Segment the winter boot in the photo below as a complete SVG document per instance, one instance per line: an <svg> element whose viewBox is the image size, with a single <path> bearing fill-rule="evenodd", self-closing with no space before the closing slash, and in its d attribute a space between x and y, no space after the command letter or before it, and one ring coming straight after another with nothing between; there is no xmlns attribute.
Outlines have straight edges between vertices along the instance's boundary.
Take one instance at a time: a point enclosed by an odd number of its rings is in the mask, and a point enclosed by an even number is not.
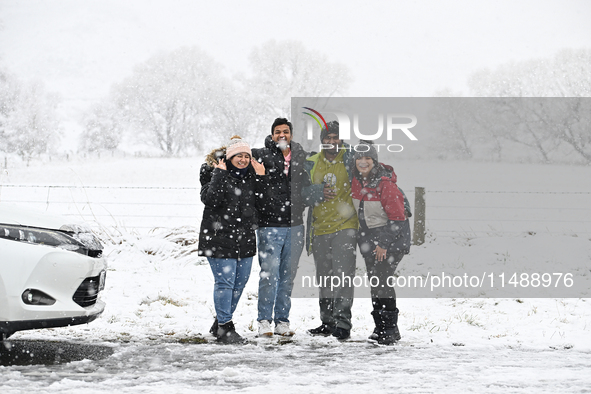
<svg viewBox="0 0 591 394"><path fill-rule="evenodd" d="M395 311L390 311L382 310L378 312L381 317L383 328L378 335L377 343L385 345L391 345L401 339L401 338L397 324L399 310L395 308Z"/></svg>
<svg viewBox="0 0 591 394"><path fill-rule="evenodd" d="M334 331L332 335L332 336L337 338L339 340L345 340L350 338L350 330L344 328L336 327Z"/></svg>
<svg viewBox="0 0 591 394"><path fill-rule="evenodd" d="M216 317L213 324L210 329L209 332L211 334L217 337L218 326L218 322L217 317Z"/></svg>
<svg viewBox="0 0 591 394"><path fill-rule="evenodd" d="M377 340L381 331L383 331L382 323L382 319L379 313L380 312L375 310L371 312L373 319L374 319L375 327L372 333L368 338L370 340Z"/></svg>
<svg viewBox="0 0 591 394"><path fill-rule="evenodd" d="M244 343L247 341L235 331L234 323L231 321L224 324L218 324L217 337L217 341L221 343L228 344L237 344Z"/></svg>

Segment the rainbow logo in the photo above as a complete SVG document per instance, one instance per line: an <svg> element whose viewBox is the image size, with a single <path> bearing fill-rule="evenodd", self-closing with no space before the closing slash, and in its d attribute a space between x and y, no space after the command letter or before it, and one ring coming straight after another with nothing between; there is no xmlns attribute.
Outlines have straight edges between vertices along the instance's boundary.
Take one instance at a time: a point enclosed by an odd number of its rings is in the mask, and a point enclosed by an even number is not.
<svg viewBox="0 0 591 394"><path fill-rule="evenodd" d="M319 116L321 120L324 125L324 128L328 130L328 127L326 122L323 116L317 111L309 107L303 107L303 108L308 110ZM302 112L305 114L311 117L317 122L320 127L321 130L323 127L320 121L317 117L312 114L308 112Z"/></svg>

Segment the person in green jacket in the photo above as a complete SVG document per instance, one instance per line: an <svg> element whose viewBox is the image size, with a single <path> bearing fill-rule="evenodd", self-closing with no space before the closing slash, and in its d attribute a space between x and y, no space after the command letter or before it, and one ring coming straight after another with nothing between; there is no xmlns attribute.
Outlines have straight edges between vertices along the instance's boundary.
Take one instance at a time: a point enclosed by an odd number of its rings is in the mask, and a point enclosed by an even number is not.
<svg viewBox="0 0 591 394"><path fill-rule="evenodd" d="M308 212L308 234L307 246L308 254L313 253L316 270L316 279L319 284L319 299L321 326L307 331L313 335L333 336L341 340L349 339L351 327L351 310L354 293L353 282L356 264L356 240L359 224L351 195L351 161L352 153L350 147L339 138L339 123L333 120L321 132L322 151L308 158L304 165L309 178L309 185L303 188L302 194L310 208Z"/></svg>

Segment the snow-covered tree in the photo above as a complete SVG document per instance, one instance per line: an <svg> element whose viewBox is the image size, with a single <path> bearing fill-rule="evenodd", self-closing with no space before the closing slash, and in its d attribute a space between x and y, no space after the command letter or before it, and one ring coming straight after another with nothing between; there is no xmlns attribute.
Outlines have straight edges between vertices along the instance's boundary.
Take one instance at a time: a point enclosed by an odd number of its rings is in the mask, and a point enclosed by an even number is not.
<svg viewBox="0 0 591 394"><path fill-rule="evenodd" d="M117 142L110 136L119 136L123 133L130 133L141 141L158 148L166 155L176 155L189 152L195 148L202 151L215 146L228 139L231 135L238 134L255 144L264 138L273 119L279 116L290 117L290 102L292 96L327 97L344 94L350 82L349 72L345 66L329 62L325 56L317 52L306 50L301 43L289 41L280 43L272 41L252 50L250 58L253 73L251 77L238 76L233 79L226 78L222 73L222 67L197 47L181 48L172 52L156 55L136 67L132 75L114 87L109 98L86 114L83 141L85 149L93 149ZM99 138L99 134L105 132L108 136Z"/></svg>
<svg viewBox="0 0 591 394"><path fill-rule="evenodd" d="M115 150L120 143L122 138L121 131L122 126L115 107L114 107L110 101L93 105L86 113L84 117L84 128L81 137L81 149L90 152L98 150Z"/></svg>
<svg viewBox="0 0 591 394"><path fill-rule="evenodd" d="M261 119L265 119L261 115L260 109L256 107L257 100L252 93L247 90L238 80L233 80L231 85L227 83L217 91L217 99L212 109L212 116L210 130L220 138L207 149L217 146L221 143L228 141L232 135L238 135L250 142L252 144L256 144L260 137L259 131L262 126Z"/></svg>
<svg viewBox="0 0 591 394"><path fill-rule="evenodd" d="M497 97L572 98L567 104L559 100L529 100L528 104L505 101L503 111L512 111L518 118L516 127L506 134L507 139L529 147L538 152L544 162L551 162L551 151L559 151L578 156L586 163L591 163L591 127L580 122L588 119L579 109L587 107L586 98L591 97L591 49L566 49L559 52L551 59L537 59L503 65L494 71L484 70L473 75L468 82L473 96ZM519 109L513 108L519 104ZM559 149L561 145L566 148Z"/></svg>
<svg viewBox="0 0 591 394"><path fill-rule="evenodd" d="M277 42L273 40L253 49L249 57L249 61L253 76L246 81L247 90L252 93L257 102L257 108L265 118L265 124L270 124L275 117L291 117L290 110L291 97L336 97L345 95L352 80L348 69L345 65L329 61L327 56L317 51L306 49L302 43L297 41L287 41Z"/></svg>
<svg viewBox="0 0 591 394"><path fill-rule="evenodd" d="M536 59L519 62L513 62L499 66L496 70L492 71L487 69L477 72L470 77L468 82L471 96L482 97L591 97L591 49L582 49L576 50L566 49L559 52L551 59Z"/></svg>
<svg viewBox="0 0 591 394"><path fill-rule="evenodd" d="M537 121L541 128L548 130L547 133L551 135L551 140L555 149L562 148L563 154L569 157L572 156L587 165L591 165L591 98L574 97L560 100L547 99L537 100L536 105L530 112L532 117Z"/></svg>
<svg viewBox="0 0 591 394"><path fill-rule="evenodd" d="M0 150L19 154L24 160L30 160L33 156L46 152L58 141L61 131L56 112L58 101L57 96L47 93L42 85L35 82L29 83L21 82L5 71L0 71Z"/></svg>
<svg viewBox="0 0 591 394"><path fill-rule="evenodd" d="M221 75L221 66L199 48L179 48L173 52L156 55L136 67L132 76L115 86L112 96L119 115L129 131L136 135L139 139L160 149L167 155L177 155L187 151L195 145L200 146L206 142L215 126L213 113L220 105L220 92L229 90L228 86L229 82Z"/></svg>
<svg viewBox="0 0 591 394"><path fill-rule="evenodd" d="M6 72L0 69L0 150L7 152L8 150L8 136L7 123L15 105L17 92L16 80L13 78Z"/></svg>
<svg viewBox="0 0 591 394"><path fill-rule="evenodd" d="M481 142L493 147L489 150L495 159L501 159L501 152L508 152L514 158L530 160L534 158L545 163L564 160L591 163L591 127L586 112L591 95L591 49L559 51L552 59L536 59L502 65L495 70L482 70L472 75L469 80L469 95L473 97L500 98L496 100L485 100L486 108L477 109L478 105L471 111L476 124L467 129L465 116L458 118L457 113L467 113L463 110L473 105L466 102L467 107L454 110L447 119L455 123L441 132L453 157L454 150L462 154L454 156L477 157L475 147ZM441 96L447 96L449 92L441 92ZM530 98L516 100L511 98Z"/></svg>

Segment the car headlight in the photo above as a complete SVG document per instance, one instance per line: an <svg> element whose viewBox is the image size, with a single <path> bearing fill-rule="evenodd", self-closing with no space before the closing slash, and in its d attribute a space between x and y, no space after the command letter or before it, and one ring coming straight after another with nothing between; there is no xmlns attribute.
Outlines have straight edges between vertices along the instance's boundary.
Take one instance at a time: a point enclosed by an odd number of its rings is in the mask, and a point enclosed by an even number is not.
<svg viewBox="0 0 591 394"><path fill-rule="evenodd" d="M59 230L54 230L31 227L0 224L0 238L9 240L49 246L71 251L92 257L100 257L102 254L102 246L100 242L90 231L83 227L77 226L64 226Z"/></svg>

